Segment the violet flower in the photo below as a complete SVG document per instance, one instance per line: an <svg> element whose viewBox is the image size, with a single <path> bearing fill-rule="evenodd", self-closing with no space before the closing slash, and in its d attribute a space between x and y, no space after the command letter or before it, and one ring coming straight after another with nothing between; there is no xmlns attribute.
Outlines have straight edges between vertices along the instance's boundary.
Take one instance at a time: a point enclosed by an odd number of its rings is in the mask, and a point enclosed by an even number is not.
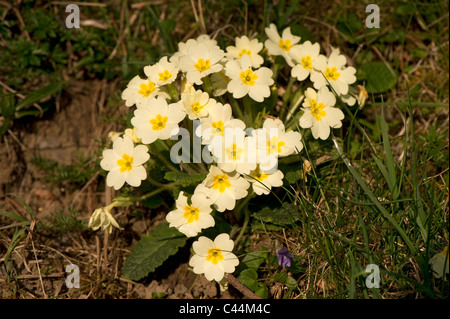
<svg viewBox="0 0 450 319"><path fill-rule="evenodd" d="M277 254L278 258L278 263L284 270L286 266L289 267L291 266L291 259L295 257L293 255L288 253L288 249L285 247L284 247L280 249Z"/></svg>

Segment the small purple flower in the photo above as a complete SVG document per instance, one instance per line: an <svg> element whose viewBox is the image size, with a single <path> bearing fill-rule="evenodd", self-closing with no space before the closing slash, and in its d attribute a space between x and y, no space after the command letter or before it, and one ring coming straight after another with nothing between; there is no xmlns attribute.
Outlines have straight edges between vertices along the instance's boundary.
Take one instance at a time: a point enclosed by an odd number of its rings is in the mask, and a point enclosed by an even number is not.
<svg viewBox="0 0 450 319"><path fill-rule="evenodd" d="M291 259L295 257L293 255L288 253L288 249L285 247L284 247L280 249L277 254L278 258L278 263L284 270L286 266L289 267L291 266Z"/></svg>

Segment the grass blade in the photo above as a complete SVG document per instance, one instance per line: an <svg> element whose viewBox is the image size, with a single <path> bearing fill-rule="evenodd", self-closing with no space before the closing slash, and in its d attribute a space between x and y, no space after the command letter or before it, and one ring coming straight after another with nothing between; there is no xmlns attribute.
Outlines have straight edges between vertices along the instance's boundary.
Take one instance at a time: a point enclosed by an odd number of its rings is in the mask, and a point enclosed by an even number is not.
<svg viewBox="0 0 450 319"><path fill-rule="evenodd" d="M26 219L14 213L9 212L5 211L0 211L0 215L11 218L19 222L23 222L27 221Z"/></svg>
<svg viewBox="0 0 450 319"><path fill-rule="evenodd" d="M376 155L372 153L372 157L375 162L382 173L388 185L391 194L393 194L394 186L394 185L391 178L389 173L386 167L381 161L380 159L376 157Z"/></svg>
<svg viewBox="0 0 450 319"><path fill-rule="evenodd" d="M388 134L388 129L386 121L384 115L384 105L381 108L381 113L380 124L382 136L384 150L386 158L386 163L388 174L392 187L390 187L391 192L393 200L397 200L399 193L397 186L397 181L395 163L392 152Z"/></svg>
<svg viewBox="0 0 450 319"><path fill-rule="evenodd" d="M390 214L386 210L379 202L368 186L349 161L346 156L340 148L336 139L333 134L332 139L337 150L340 156L346 165L346 166L350 172L364 191L366 195L375 205L378 209L389 222L394 226L401 236L410 250L413 255L415 255L417 251L410 239L404 230Z"/></svg>
<svg viewBox="0 0 450 319"><path fill-rule="evenodd" d="M21 198L18 196L14 194L10 194L19 200L26 209L29 214L30 214L31 220L35 219L34 218L34 215L32 210L30 206Z"/></svg>

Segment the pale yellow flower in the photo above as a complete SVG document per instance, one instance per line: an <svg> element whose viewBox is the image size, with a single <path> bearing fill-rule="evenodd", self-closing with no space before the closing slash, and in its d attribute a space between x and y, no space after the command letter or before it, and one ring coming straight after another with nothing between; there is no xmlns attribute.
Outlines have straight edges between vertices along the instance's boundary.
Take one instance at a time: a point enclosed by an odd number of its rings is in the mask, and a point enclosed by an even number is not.
<svg viewBox="0 0 450 319"><path fill-rule="evenodd" d="M265 42L265 47L268 49L268 53L275 56L280 55L284 57L289 66L293 67L294 63L290 54L289 54L292 49L298 44L301 38L292 34L290 28L290 27L285 28L280 36L276 27L272 22L269 27L265 28L265 32L268 38Z"/></svg>
<svg viewBox="0 0 450 319"><path fill-rule="evenodd" d="M176 209L167 214L166 219L170 224L169 227L176 227L179 231L183 233L188 237L194 237L203 229L215 226L215 221L211 214L212 210L211 206L213 203L204 193L194 192L191 198L191 203L188 203L188 198L183 194L185 193L181 191L176 202Z"/></svg>
<svg viewBox="0 0 450 319"><path fill-rule="evenodd" d="M211 164L209 173L203 182L196 187L196 192L204 193L207 197L211 199L217 211L222 212L226 210L231 210L235 208L236 201L247 196L248 192L247 190L251 184L247 181L236 172L228 173L223 171L219 168Z"/></svg>
<svg viewBox="0 0 450 319"><path fill-rule="evenodd" d="M117 202L114 202L106 207L102 207L95 210L89 220L88 226L95 231L101 228L102 232L106 230L108 233L112 233L112 228L115 227L121 230L123 229L119 225L115 219L110 213L111 209L117 205Z"/></svg>
<svg viewBox="0 0 450 319"><path fill-rule="evenodd" d="M186 114L183 110L183 107L181 103L174 103L168 104L166 100L162 98L150 99L147 104L143 105L134 111L134 116L131 120L132 125L136 128L136 137L140 138L144 144L150 144L158 139L165 140L178 133L179 129L178 123L185 118Z"/></svg>
<svg viewBox="0 0 450 319"><path fill-rule="evenodd" d="M149 99L159 96L166 98L170 98L169 94L162 88L154 82L149 79L143 79L136 75L129 83L126 88L123 92L121 97L125 101L125 105L128 107L135 105L139 107L143 104Z"/></svg>
<svg viewBox="0 0 450 319"><path fill-rule="evenodd" d="M266 67L261 67L256 70L253 70L250 59L246 54L238 60L231 60L226 63L225 68L225 73L231 80L228 82L227 87L228 91L233 94L233 97L238 99L247 95L254 100L258 102L263 102L265 98L269 97L271 93L270 87L274 82L272 78L273 73L272 70Z"/></svg>
<svg viewBox="0 0 450 319"><path fill-rule="evenodd" d="M343 125L341 121L344 119L344 113L339 109L334 107L336 100L335 95L329 91L325 85L317 93L313 88L308 88L305 93L305 100L303 104L304 108L303 107L304 112L299 121L299 125L303 128L311 128L312 135L316 139L320 138L320 139L324 140L328 138L332 128L339 128Z"/></svg>
<svg viewBox="0 0 450 319"><path fill-rule="evenodd" d="M199 239L193 243L192 247L195 253L191 258L189 262L189 266L193 267L193 272L197 274L204 274L207 280L211 281L214 280L218 282L221 281L226 273L233 273L238 265L239 261L236 255L232 253L234 247L234 243L226 233L222 233L215 238L214 241L204 236L199 237Z"/></svg>
<svg viewBox="0 0 450 319"><path fill-rule="evenodd" d="M137 187L141 185L141 181L147 179L147 172L143 165L150 157L147 146L143 145L134 146L132 139L126 135L122 137L117 137L114 141L112 149L107 149L103 151L103 158L100 163L100 165L104 170L109 171L106 180L107 186L112 187L116 190L120 189L124 184L125 182L134 187Z"/></svg>

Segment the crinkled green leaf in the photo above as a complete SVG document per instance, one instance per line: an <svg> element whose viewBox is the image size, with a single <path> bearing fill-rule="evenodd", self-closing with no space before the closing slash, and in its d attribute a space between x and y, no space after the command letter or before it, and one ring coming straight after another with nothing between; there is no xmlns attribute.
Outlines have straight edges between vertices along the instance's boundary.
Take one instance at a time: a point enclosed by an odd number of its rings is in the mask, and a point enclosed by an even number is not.
<svg viewBox="0 0 450 319"><path fill-rule="evenodd" d="M170 227L168 223L162 223L157 225L149 235L141 237L138 243L134 247L132 251L126 260L123 269L125 276L132 280L139 280L145 277L150 273L154 272L156 268L162 264L165 260L176 253L180 247L185 245L187 237L178 231L176 228Z"/></svg>
<svg viewBox="0 0 450 319"><path fill-rule="evenodd" d="M366 81L366 89L368 93L374 93L374 94L386 92L387 91L394 87L397 81L397 75L395 71L388 65L382 62L377 61L371 62L365 64L360 67L360 79Z"/></svg>
<svg viewBox="0 0 450 319"><path fill-rule="evenodd" d="M253 219L251 223L251 227L253 230L262 231L270 231L274 232L283 231L281 230L285 227L277 225L276 225L269 223L264 222L260 220L254 219Z"/></svg>
<svg viewBox="0 0 450 319"><path fill-rule="evenodd" d="M186 173L182 172L170 171L166 173L164 177L166 180L180 183L183 186L188 186L201 183L206 177L206 174L190 175Z"/></svg>
<svg viewBox="0 0 450 319"><path fill-rule="evenodd" d="M264 222L270 223L283 226L286 225L291 225L300 220L300 214L296 205L288 203L283 203L282 207L274 209L267 207L264 208L260 211L253 214L254 218Z"/></svg>
<svg viewBox="0 0 450 319"><path fill-rule="evenodd" d="M297 170L295 171L289 171L285 174L285 178L290 184L294 184L295 183L302 178L302 174L301 171Z"/></svg>

